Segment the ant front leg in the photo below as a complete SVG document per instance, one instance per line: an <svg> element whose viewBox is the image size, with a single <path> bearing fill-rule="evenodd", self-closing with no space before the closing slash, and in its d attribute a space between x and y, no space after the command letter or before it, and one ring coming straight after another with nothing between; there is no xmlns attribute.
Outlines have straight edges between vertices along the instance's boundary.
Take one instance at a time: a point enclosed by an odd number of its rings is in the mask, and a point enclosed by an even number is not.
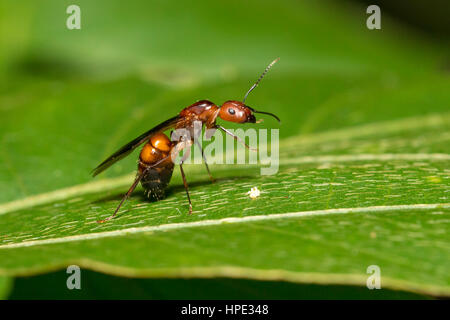
<svg viewBox="0 0 450 320"><path fill-rule="evenodd" d="M247 145L242 139L231 132L223 127L219 125L216 125L217 128L221 130L227 134L231 136L236 140L242 144L248 149L254 151L258 151L258 149L252 148Z"/></svg>

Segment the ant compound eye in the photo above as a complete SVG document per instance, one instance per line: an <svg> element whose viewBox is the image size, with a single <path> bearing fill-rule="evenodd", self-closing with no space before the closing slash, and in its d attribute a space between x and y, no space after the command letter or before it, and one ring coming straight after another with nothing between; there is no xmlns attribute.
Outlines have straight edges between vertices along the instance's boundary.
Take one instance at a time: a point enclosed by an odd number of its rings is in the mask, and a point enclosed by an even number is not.
<svg viewBox="0 0 450 320"><path fill-rule="evenodd" d="M229 114L234 115L235 114L235 110L231 108L228 109Z"/></svg>

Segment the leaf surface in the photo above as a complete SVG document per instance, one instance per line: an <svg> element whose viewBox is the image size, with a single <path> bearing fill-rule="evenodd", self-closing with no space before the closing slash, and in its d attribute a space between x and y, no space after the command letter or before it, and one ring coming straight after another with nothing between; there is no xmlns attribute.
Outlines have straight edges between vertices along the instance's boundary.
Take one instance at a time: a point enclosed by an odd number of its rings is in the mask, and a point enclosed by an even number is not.
<svg viewBox="0 0 450 320"><path fill-rule="evenodd" d="M442 48L419 37L407 36L386 17L382 33L371 32L362 27L358 7L334 8L335 3L327 1L328 9L309 2L285 2L275 8L272 3L210 2L181 11L175 4L131 4L125 12L119 2L108 1L108 16L100 12L103 6L80 0L85 16L82 32L68 32L55 17L66 9L64 3L49 0L40 7L31 2L4 2L9 14L0 13L0 21L21 31L21 36L2 38L1 66L8 78L0 88L0 276L0 293L8 277L32 275L58 270L72 264L113 275L133 277L229 277L328 285L366 285L368 265L377 265L381 268L383 288L450 297L449 189L450 79L441 69ZM282 120L281 127L269 118L255 128L280 128L280 165L277 175L260 176L261 165L210 166L218 182L211 185L202 164L186 167L195 214L187 215L187 202L177 168L165 200L149 203L139 187L111 223L100 225L95 220L109 216L132 181L137 154L118 163L93 181L88 172L117 148L197 100L207 98L217 102L241 98L268 62L278 55L282 58L248 100L251 107L276 113ZM258 199L250 199L246 193L256 185L262 192ZM31 19L13 19L25 12ZM274 26L260 21L280 21Z"/></svg>

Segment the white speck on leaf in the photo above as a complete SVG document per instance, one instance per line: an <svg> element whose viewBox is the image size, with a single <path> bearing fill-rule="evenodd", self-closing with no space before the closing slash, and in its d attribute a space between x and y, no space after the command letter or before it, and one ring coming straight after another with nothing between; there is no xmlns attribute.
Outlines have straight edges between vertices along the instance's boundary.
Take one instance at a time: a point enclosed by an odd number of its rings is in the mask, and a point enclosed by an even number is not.
<svg viewBox="0 0 450 320"><path fill-rule="evenodd" d="M255 198L259 197L261 192L260 191L257 187L253 187L252 189L251 187L251 190L247 192L247 193L251 199L255 199Z"/></svg>

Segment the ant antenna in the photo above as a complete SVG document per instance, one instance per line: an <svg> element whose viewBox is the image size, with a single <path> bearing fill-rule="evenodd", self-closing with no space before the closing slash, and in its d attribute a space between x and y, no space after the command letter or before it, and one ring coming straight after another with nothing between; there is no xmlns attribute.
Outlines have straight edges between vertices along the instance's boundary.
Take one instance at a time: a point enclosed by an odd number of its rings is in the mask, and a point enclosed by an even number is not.
<svg viewBox="0 0 450 320"><path fill-rule="evenodd" d="M266 68L259 78L258 79L248 91L245 95L243 101L241 102L245 103L245 101L247 98L250 92L257 87L259 83L266 74L270 69L280 58L277 58L271 62Z"/></svg>

